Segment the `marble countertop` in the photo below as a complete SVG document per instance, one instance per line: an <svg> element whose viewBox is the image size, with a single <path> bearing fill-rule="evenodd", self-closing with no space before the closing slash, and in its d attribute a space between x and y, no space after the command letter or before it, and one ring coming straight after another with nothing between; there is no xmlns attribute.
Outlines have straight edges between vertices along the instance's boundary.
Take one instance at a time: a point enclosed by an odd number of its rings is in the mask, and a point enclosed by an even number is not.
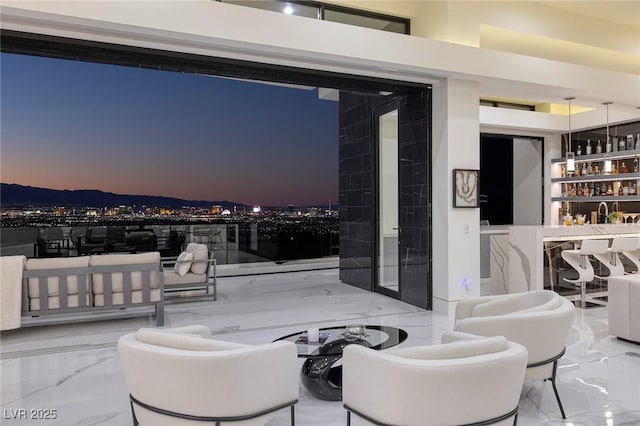
<svg viewBox="0 0 640 426"><path fill-rule="evenodd" d="M509 228L513 225L482 225L484 226L480 226L480 233L481 235L504 234L508 234L509 230Z"/></svg>
<svg viewBox="0 0 640 426"><path fill-rule="evenodd" d="M557 225L549 226L514 226L509 229L513 232L531 232L543 237L589 236L615 236L625 234L640 234L640 224L596 224L598 225L566 226Z"/></svg>

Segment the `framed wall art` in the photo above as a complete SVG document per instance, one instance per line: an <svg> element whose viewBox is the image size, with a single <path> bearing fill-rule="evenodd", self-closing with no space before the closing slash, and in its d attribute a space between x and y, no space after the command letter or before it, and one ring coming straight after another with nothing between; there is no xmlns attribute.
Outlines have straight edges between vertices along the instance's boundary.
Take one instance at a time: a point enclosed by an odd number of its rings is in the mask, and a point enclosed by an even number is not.
<svg viewBox="0 0 640 426"><path fill-rule="evenodd" d="M453 169L453 207L458 208L479 208L479 197L478 193L479 181L479 170L463 169Z"/></svg>

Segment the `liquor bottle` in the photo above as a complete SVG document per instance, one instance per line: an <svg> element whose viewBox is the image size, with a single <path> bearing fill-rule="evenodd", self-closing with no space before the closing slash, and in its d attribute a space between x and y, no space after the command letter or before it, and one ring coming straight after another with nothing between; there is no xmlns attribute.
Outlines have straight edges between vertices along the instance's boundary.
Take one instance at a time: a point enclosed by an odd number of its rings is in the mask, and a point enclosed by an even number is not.
<svg viewBox="0 0 640 426"><path fill-rule="evenodd" d="M601 154L602 153L602 149L601 142L599 139L596 147L596 152L597 154Z"/></svg>
<svg viewBox="0 0 640 426"><path fill-rule="evenodd" d="M578 144L576 154L576 156L581 156L582 154L582 150L581 145Z"/></svg>
<svg viewBox="0 0 640 426"><path fill-rule="evenodd" d="M590 139L589 138L586 147L586 155L591 155L592 153L592 148L590 143Z"/></svg>
<svg viewBox="0 0 640 426"><path fill-rule="evenodd" d="M587 168L586 163L583 163L582 165L581 172L581 176L587 176Z"/></svg>
<svg viewBox="0 0 640 426"><path fill-rule="evenodd" d="M617 194L618 196L622 196L623 194L623 187L621 182L616 182L618 185L617 189Z"/></svg>
<svg viewBox="0 0 640 426"><path fill-rule="evenodd" d="M619 145L618 150L620 151L624 151L626 148L625 139L621 137L620 139L619 137Z"/></svg>
<svg viewBox="0 0 640 426"><path fill-rule="evenodd" d="M596 196L600 196L600 191L601 193L600 186L599 184L595 184L594 195Z"/></svg>
<svg viewBox="0 0 640 426"><path fill-rule="evenodd" d="M625 183L622 188L622 195L624 196L628 196L629 194L629 187L628 183Z"/></svg>
<svg viewBox="0 0 640 426"><path fill-rule="evenodd" d="M611 174L614 175L618 174L618 169L617 171L616 163L612 162L612 167Z"/></svg>
<svg viewBox="0 0 640 426"><path fill-rule="evenodd" d="M594 196L595 194L595 187L594 182L591 182L589 186L589 196Z"/></svg>
<svg viewBox="0 0 640 426"><path fill-rule="evenodd" d="M606 192L607 195L613 195L613 190L612 185L609 185Z"/></svg>
<svg viewBox="0 0 640 426"><path fill-rule="evenodd" d="M626 150L633 150L634 148L634 139L632 134L628 135L627 136Z"/></svg>
<svg viewBox="0 0 640 426"><path fill-rule="evenodd" d="M637 155L634 159L633 164L633 170L634 172L638 172L639 170L639 160Z"/></svg>
<svg viewBox="0 0 640 426"><path fill-rule="evenodd" d="M606 184L604 183L602 183L600 194L603 196L606 195L607 191Z"/></svg>
<svg viewBox="0 0 640 426"><path fill-rule="evenodd" d="M619 150L618 149L618 138L617 131L616 129L616 133L614 137L613 136L612 150L611 152Z"/></svg>
<svg viewBox="0 0 640 426"><path fill-rule="evenodd" d="M587 168L587 174L588 176L592 176L594 174L591 162L589 162Z"/></svg>
<svg viewBox="0 0 640 426"><path fill-rule="evenodd" d="M585 182L583 187L582 190L582 195L586 197L587 196L589 195L589 188L586 182Z"/></svg>
<svg viewBox="0 0 640 426"><path fill-rule="evenodd" d="M633 181L629 187L629 195L636 195L637 191L637 188L635 182L634 183Z"/></svg>
<svg viewBox="0 0 640 426"><path fill-rule="evenodd" d="M622 162L619 172L622 174L628 173L628 170L626 165L625 162Z"/></svg>
<svg viewBox="0 0 640 426"><path fill-rule="evenodd" d="M606 149L606 153L610 153L612 150L612 146L611 141L609 136L607 136L607 140L605 148ZM616 140L614 137L614 141Z"/></svg>
<svg viewBox="0 0 640 426"><path fill-rule="evenodd" d="M566 167L563 163L561 166L561 177L564 178L566 177Z"/></svg>
<svg viewBox="0 0 640 426"><path fill-rule="evenodd" d="M635 146L635 150L640 150L640 133L638 133L636 139Z"/></svg>
<svg viewBox="0 0 640 426"><path fill-rule="evenodd" d="M602 173L601 172L598 165L596 164L594 171L594 175L598 176Z"/></svg>

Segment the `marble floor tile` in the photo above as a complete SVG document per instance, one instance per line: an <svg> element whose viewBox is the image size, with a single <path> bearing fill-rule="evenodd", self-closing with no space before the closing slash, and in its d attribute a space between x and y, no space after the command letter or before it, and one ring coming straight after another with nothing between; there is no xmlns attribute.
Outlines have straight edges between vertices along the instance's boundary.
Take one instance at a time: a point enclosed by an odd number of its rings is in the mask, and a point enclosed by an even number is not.
<svg viewBox="0 0 640 426"><path fill-rule="evenodd" d="M116 344L118 337L154 323L151 317L138 317L130 319L29 328L3 332L0 337L1 425L47 424L52 425L130 425L131 419L126 384L120 368ZM287 334L306 329L311 326L326 327L352 322L400 327L409 333L403 346L429 345L438 343L443 333L452 329L453 322L451 318L414 307L378 294L363 291L339 282L337 269L227 278L219 280L219 300L215 302L174 303L166 307L166 327L194 324L208 325L217 339L253 344L265 343ZM567 346L567 352L559 364L558 387L568 418L562 421L550 382L526 382L521 395L519 425L611 426L640 424L640 346L616 339L608 334L606 307L577 311ZM296 407L297 425L346 425L346 414L340 403L317 400L300 387L300 401ZM10 419L22 409L56 410L57 419L45 421ZM284 410L267 424L273 426L289 424L288 412ZM358 419L352 419L353 426L365 424Z"/></svg>

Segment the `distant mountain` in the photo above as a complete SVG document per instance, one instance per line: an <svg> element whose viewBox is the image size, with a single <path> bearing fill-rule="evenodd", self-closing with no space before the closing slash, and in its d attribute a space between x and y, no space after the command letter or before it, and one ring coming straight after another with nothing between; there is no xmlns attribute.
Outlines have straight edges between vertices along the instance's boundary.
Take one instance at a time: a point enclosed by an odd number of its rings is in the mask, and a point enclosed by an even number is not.
<svg viewBox="0 0 640 426"><path fill-rule="evenodd" d="M98 190L59 190L11 184L0 183L0 202L3 207L12 206L35 206L44 207L53 206L76 207L116 207L121 205L174 208L179 208L185 206L209 208L213 205L220 205L226 208L230 208L234 206L242 207L245 205L228 201L188 200L168 197L139 195L124 195L111 193Z"/></svg>

